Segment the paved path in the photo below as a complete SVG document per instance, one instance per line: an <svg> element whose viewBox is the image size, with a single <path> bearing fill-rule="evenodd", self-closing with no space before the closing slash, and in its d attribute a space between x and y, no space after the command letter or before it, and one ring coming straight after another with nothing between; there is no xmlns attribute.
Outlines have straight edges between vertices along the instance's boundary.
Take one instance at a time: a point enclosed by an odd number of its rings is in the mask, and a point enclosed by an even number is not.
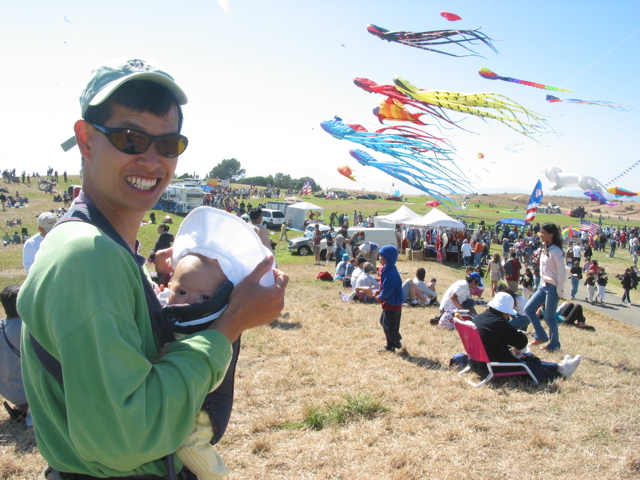
<svg viewBox="0 0 640 480"><path fill-rule="evenodd" d="M605 304L595 303L591 304L585 300L587 296L586 288L581 280L575 301L583 305L584 309L594 311L606 316L619 320L636 327L640 328L640 303L639 290L631 290L632 305L629 306L621 304L619 295L607 291L605 297ZM571 288L571 284L568 279L564 288L565 297L569 299ZM586 314L588 325L590 322ZM639 298L634 299L634 295Z"/></svg>

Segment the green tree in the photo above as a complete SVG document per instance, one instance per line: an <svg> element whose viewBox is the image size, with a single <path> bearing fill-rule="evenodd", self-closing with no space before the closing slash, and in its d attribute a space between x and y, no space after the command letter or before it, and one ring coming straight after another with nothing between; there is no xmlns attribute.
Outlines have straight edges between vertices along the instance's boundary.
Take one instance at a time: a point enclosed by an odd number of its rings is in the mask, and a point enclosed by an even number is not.
<svg viewBox="0 0 640 480"><path fill-rule="evenodd" d="M228 180L234 183L236 182L245 175L246 170L241 167L241 163L237 159L234 158L230 159L226 159L222 161L211 170L207 175L208 178L211 178L224 180Z"/></svg>

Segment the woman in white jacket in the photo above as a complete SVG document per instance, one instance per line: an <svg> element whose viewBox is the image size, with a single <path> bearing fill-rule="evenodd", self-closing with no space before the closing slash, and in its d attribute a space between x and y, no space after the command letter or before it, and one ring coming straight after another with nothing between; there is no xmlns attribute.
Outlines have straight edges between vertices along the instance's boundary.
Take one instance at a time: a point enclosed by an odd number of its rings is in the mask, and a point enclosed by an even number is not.
<svg viewBox="0 0 640 480"><path fill-rule="evenodd" d="M564 295L563 289L567 275L564 260L564 253L562 249L562 237L559 229L554 223L546 223L541 227L540 236L544 247L540 256L540 285L534 294L530 297L525 308L525 312L535 329L534 341L530 345L536 345L549 342L543 349L550 351L561 349L557 322L555 315L560 298ZM544 318L549 331L548 336L535 312L543 303L545 312Z"/></svg>

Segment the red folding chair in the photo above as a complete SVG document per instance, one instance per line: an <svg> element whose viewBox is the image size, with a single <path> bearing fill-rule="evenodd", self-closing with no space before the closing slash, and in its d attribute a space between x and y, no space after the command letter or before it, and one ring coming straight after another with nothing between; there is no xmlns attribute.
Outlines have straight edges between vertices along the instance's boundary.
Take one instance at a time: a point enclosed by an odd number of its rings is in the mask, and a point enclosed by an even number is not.
<svg viewBox="0 0 640 480"><path fill-rule="evenodd" d="M454 318L454 323L455 327L458 332L467 354L470 360L485 363L489 373L481 382L476 384L467 378L464 379L470 384L476 387L483 386L494 377L499 377L523 375L529 375L535 386L539 381L524 362L494 362L490 361L487 354L476 326L472 321L465 321ZM505 367L518 367L522 370L504 372L494 372L492 368L496 366ZM471 370L470 364L457 375L461 376Z"/></svg>

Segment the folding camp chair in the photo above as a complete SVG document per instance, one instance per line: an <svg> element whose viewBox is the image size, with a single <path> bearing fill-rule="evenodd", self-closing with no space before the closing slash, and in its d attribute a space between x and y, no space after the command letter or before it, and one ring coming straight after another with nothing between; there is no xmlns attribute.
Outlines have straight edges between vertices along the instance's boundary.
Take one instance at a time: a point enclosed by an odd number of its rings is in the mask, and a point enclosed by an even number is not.
<svg viewBox="0 0 640 480"><path fill-rule="evenodd" d="M489 373L481 382L477 384L466 378L465 379L468 383L476 387L483 386L494 377L500 377L522 375L529 375L536 386L539 381L524 362L494 362L490 361L487 354L476 326L472 321L465 321L454 318L454 323L455 327L458 332L470 360L485 363ZM505 367L518 367L522 370L505 372L494 372L491 368L496 366ZM460 376L472 369L470 364L458 374Z"/></svg>

